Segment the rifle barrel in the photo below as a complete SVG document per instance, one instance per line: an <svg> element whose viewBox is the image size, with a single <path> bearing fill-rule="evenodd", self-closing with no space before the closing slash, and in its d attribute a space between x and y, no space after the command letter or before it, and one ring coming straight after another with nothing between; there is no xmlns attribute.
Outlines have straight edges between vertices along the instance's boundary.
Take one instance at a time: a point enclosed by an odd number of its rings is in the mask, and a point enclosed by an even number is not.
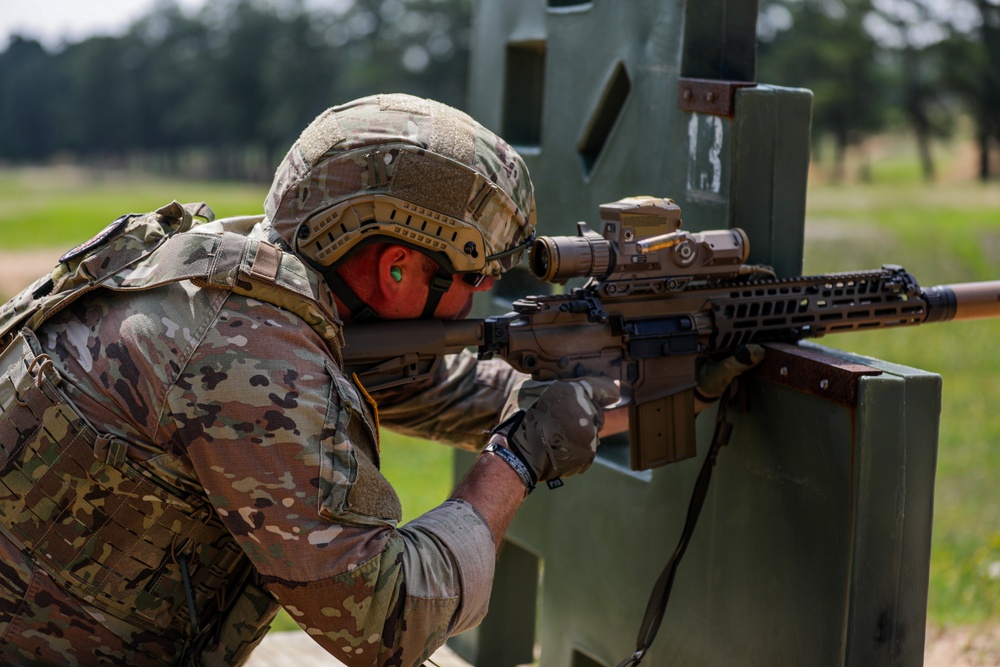
<svg viewBox="0 0 1000 667"><path fill-rule="evenodd" d="M940 286L935 289L948 290L954 295L955 310L951 320L967 320L1000 317L1000 281L989 281L986 282L960 283Z"/></svg>

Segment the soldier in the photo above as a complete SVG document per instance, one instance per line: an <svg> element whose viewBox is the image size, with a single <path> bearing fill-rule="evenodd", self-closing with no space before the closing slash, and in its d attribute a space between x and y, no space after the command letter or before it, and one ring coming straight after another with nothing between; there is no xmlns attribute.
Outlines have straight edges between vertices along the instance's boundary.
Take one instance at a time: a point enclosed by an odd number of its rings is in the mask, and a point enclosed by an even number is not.
<svg viewBox="0 0 1000 667"><path fill-rule="evenodd" d="M356 379L343 373L341 324L373 319L460 318L468 314L471 298L519 261L535 225L532 188L523 162L506 143L462 113L438 103L402 95L381 95L329 109L305 130L278 169L261 216L191 224L206 209L172 204L146 216L124 216L95 238L64 255L56 269L0 309L0 661L4 664L234 665L244 662L281 606L324 648L348 665L418 665L451 635L477 625L486 612L496 550L515 511L536 483L585 471L593 458L605 406L617 399L617 387L606 378L544 384L526 381L501 362L480 364L468 353L448 359L432 382L379 393L377 404ZM378 423L396 429L483 452L466 478L443 504L400 528L400 501L379 470ZM723 386L744 366L723 373Z"/></svg>

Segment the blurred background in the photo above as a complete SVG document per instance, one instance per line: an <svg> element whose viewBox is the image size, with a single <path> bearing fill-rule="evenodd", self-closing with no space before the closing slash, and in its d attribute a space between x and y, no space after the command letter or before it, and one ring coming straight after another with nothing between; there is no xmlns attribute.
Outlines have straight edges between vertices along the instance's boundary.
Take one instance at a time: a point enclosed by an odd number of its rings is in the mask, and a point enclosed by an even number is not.
<svg viewBox="0 0 1000 667"><path fill-rule="evenodd" d="M301 127L333 102L388 90L429 96L459 107L464 107L472 0L183 0L65 3L67 20L79 11L98 34L83 34L80 24L60 24L58 1L41 9L26 0L5 0L0 17L0 159L14 163L66 160L93 166L131 168L200 177L268 180L274 165ZM881 133L905 135L915 148L920 176L929 181L942 176L941 151L934 144L967 138L974 154L965 168L984 181L1000 171L1000 2L996 0L761 0L758 81L811 88L816 96L813 124L817 159L828 166L830 178L873 180ZM860 158L855 173L848 171L852 151Z"/></svg>
<svg viewBox="0 0 1000 667"><path fill-rule="evenodd" d="M221 216L259 212L276 164L303 127L327 106L376 92L408 92L465 107L473 0L147 0L50 3L4 0L0 7L0 298L8 298L51 266L64 249L85 240L123 212L151 210L171 200L209 202ZM923 284L1000 279L1000 0L760 0L758 81L814 90L813 143L806 231L806 272L831 272L904 264ZM944 378L929 616L937 626L995 627L1000 615L1000 370L1000 322L992 321L827 338L822 343L941 373ZM400 490L408 519L444 500L451 484L449 451L386 435L386 472ZM1000 642L979 649L987 664L1000 664Z"/></svg>

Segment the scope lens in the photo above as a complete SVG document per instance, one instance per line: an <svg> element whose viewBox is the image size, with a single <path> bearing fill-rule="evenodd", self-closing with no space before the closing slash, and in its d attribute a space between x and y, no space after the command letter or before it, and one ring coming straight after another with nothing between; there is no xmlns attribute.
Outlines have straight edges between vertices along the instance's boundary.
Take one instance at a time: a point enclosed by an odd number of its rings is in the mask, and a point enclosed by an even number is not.
<svg viewBox="0 0 1000 667"><path fill-rule="evenodd" d="M543 236L538 238L532 247L529 256L529 266L532 273L538 278L547 282L564 283L575 277L605 277L608 268L611 246L606 240L594 234L587 236Z"/></svg>
<svg viewBox="0 0 1000 667"><path fill-rule="evenodd" d="M535 241L529 253L529 262L530 270L533 275L543 280L548 280L547 276L550 270L551 262L549 255L549 249L542 241L547 237L541 237Z"/></svg>

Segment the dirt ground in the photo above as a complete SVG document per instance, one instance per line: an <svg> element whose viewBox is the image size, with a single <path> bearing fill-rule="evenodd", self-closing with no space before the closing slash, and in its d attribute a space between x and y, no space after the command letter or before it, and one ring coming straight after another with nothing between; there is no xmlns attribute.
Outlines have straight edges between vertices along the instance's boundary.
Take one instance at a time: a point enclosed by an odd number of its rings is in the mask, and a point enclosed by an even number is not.
<svg viewBox="0 0 1000 667"><path fill-rule="evenodd" d="M46 249L12 252L0 249L0 297L9 298L29 284L36 278L50 270L56 263L58 259L66 249Z"/></svg>
<svg viewBox="0 0 1000 667"><path fill-rule="evenodd" d="M928 627L924 663L924 667L1000 667L1000 628L953 628L947 629ZM247 667L331 667L342 664L333 659L305 634L300 632L282 632L269 634L248 661ZM446 647L442 647L431 659L441 667L470 667L465 662Z"/></svg>
<svg viewBox="0 0 1000 667"><path fill-rule="evenodd" d="M932 626L928 626L925 647L925 667L1000 667L1000 625L977 627L957 627L945 628Z"/></svg>
<svg viewBox="0 0 1000 667"><path fill-rule="evenodd" d="M1000 626L972 627L946 627L928 626L924 667L1000 667ZM329 658L306 635L299 633L274 633L256 653L249 664L253 667L276 667L286 664L302 667L330 663ZM65 249L51 249L11 252L0 249L0 296L9 297L53 267ZM443 653L438 661L441 666L465 664Z"/></svg>

